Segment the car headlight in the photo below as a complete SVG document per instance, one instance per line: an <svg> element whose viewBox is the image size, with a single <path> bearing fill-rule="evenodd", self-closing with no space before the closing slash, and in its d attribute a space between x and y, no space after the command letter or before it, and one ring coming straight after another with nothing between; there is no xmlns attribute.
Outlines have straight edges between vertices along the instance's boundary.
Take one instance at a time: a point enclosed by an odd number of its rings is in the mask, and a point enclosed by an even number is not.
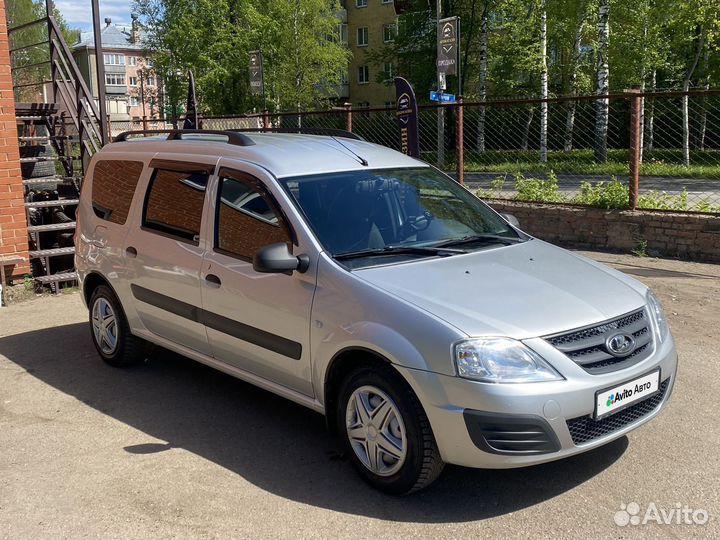
<svg viewBox="0 0 720 540"><path fill-rule="evenodd" d="M658 339L661 343L668 337L669 329L664 312L660 303L649 288L646 294L647 306L654 323L655 332Z"/></svg>
<svg viewBox="0 0 720 540"><path fill-rule="evenodd" d="M455 345L455 360L459 376L465 378L486 382L501 383L512 383L554 381L563 379L543 358L520 342L511 338L494 337L466 340Z"/></svg>

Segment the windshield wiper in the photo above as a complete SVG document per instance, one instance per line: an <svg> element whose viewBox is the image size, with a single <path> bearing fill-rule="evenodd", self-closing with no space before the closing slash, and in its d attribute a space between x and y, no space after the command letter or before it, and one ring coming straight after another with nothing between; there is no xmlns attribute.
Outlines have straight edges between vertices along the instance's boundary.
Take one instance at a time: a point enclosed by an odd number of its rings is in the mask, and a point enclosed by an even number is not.
<svg viewBox="0 0 720 540"><path fill-rule="evenodd" d="M496 234L488 233L480 234L470 235L460 238L444 241L434 245L433 247L438 248L475 243L499 243L509 245L525 242L525 239L518 237L514 238Z"/></svg>
<svg viewBox="0 0 720 540"><path fill-rule="evenodd" d="M343 260L355 258L394 255L402 255L407 254L447 256L462 253L467 253L467 250L447 248L440 246L397 246L389 245L382 248L377 248L340 253L333 256L338 260Z"/></svg>

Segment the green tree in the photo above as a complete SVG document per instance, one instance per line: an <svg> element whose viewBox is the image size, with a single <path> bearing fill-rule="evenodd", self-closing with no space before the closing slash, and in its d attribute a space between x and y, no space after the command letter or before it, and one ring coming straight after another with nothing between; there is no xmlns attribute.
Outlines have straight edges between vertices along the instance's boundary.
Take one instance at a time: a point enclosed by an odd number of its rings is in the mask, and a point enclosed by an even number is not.
<svg viewBox="0 0 720 540"><path fill-rule="evenodd" d="M340 82L340 75L348 60L347 48L339 42L337 32L339 4L334 0L264 0L256 3L246 0L134 0L133 4L146 31L146 47L156 60L155 69L165 82L166 95L174 110L184 100L186 88L184 73L189 69L193 70L202 111L213 114L241 113L253 108L262 108L267 105L274 109L299 109L321 106L330 100ZM261 96L250 96L248 74L249 50L261 50L264 57L265 79L265 104Z"/></svg>

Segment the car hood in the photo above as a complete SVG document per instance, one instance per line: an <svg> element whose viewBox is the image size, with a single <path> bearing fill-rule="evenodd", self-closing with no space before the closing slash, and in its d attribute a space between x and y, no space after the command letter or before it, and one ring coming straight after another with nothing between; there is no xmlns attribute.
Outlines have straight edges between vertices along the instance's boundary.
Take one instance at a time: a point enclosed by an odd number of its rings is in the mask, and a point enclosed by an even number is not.
<svg viewBox="0 0 720 540"><path fill-rule="evenodd" d="M522 339L542 336L593 324L626 313L644 305L643 286L631 278L565 250L535 239L519 244L486 249L467 254L354 270L356 276L444 320L470 336L499 335Z"/></svg>

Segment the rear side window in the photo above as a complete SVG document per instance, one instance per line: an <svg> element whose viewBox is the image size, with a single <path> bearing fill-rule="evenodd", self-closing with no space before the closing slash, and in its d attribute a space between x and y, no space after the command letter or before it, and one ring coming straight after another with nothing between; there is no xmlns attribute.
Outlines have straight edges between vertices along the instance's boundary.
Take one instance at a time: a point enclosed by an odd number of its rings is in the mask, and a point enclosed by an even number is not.
<svg viewBox="0 0 720 540"><path fill-rule="evenodd" d="M142 226L197 243L199 238L204 197L209 176L209 171L185 171L156 169L148 189Z"/></svg>
<svg viewBox="0 0 720 540"><path fill-rule="evenodd" d="M117 224L124 225L127 219L133 196L139 179L143 169L143 162L124 160L103 160L97 162L94 169L92 181L92 207L95 214L100 218Z"/></svg>
<svg viewBox="0 0 720 540"><path fill-rule="evenodd" d="M223 252L249 261L258 249L268 244L284 242L290 244L291 240L287 227L281 216L266 194L258 188L255 182L222 176L220 180L219 199L216 223L216 248Z"/></svg>

